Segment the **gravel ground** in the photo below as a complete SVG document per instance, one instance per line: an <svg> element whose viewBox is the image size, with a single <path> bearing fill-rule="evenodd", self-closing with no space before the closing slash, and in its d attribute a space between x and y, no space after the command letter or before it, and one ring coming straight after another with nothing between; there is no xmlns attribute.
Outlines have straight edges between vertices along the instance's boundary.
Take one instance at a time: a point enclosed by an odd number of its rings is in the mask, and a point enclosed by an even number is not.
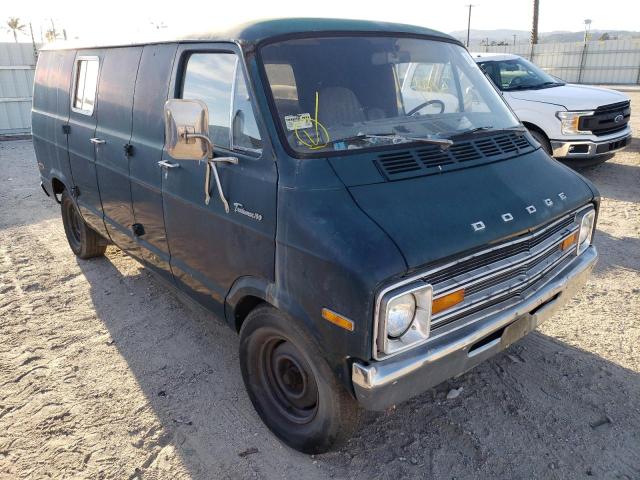
<svg viewBox="0 0 640 480"><path fill-rule="evenodd" d="M238 365L236 335L210 315L184 301L137 263L112 246L104 259L76 260L66 243L58 206L40 192L33 150L29 141L0 142L0 360L0 478L192 478L197 479L298 478L458 478L640 478L640 185L640 140L636 138L630 148L605 164L581 171L601 189L603 201L596 241L602 259L586 288L559 314L510 349L468 373L380 415L369 415L363 427L342 451L312 457L287 449L264 428L244 391ZM633 96L635 132L640 131L640 92ZM457 398L446 399L451 389L460 389Z"/></svg>

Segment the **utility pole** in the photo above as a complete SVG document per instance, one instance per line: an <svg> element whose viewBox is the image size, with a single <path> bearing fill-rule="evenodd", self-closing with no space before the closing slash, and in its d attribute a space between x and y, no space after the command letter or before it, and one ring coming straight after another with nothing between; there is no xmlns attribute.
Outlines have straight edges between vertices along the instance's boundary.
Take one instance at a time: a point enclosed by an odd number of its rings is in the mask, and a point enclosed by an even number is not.
<svg viewBox="0 0 640 480"><path fill-rule="evenodd" d="M531 44L534 45L538 43L538 31L539 9L539 0L533 0L533 22L531 34Z"/></svg>
<svg viewBox="0 0 640 480"><path fill-rule="evenodd" d="M584 43L588 43L587 42L589 39L589 34L590 28L592 21L591 19L585 19L584 22L585 28L584 39Z"/></svg>
<svg viewBox="0 0 640 480"><path fill-rule="evenodd" d="M50 18L52 29L53 36L54 40L57 39L57 33L55 27L54 22L52 18Z"/></svg>
<svg viewBox="0 0 640 480"><path fill-rule="evenodd" d="M31 22L29 22L29 26L32 42L34 56L34 60L37 61L38 52L35 39Z"/></svg>
<svg viewBox="0 0 640 480"><path fill-rule="evenodd" d="M516 45L516 41L517 35L515 34L513 34L513 43L514 47Z"/></svg>
<svg viewBox="0 0 640 480"><path fill-rule="evenodd" d="M469 48L470 42L470 27L471 15L472 7L476 5L469 4L465 6L468 7L468 22L467 35L467 39L466 44L467 48Z"/></svg>

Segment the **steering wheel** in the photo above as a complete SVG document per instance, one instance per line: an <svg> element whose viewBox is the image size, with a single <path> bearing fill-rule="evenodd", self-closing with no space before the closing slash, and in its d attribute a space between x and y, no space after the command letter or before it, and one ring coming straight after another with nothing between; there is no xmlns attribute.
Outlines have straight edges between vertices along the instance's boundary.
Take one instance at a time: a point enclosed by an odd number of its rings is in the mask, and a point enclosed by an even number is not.
<svg viewBox="0 0 640 480"><path fill-rule="evenodd" d="M523 84L523 80L522 77L518 76L516 76L512 78L508 85L509 88L518 86Z"/></svg>
<svg viewBox="0 0 640 480"><path fill-rule="evenodd" d="M436 100L430 100L422 103L417 106L409 111L409 112L405 115L410 116L414 115L427 106L432 105L439 105L441 111L437 113L439 114L443 113L445 109L445 105L443 101L435 99Z"/></svg>

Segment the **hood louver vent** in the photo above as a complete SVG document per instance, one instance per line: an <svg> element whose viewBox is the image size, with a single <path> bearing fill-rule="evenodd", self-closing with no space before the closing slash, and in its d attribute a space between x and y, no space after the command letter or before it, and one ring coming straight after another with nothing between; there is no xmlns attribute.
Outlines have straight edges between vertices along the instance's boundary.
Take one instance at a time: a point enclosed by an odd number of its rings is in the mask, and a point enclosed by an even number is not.
<svg viewBox="0 0 640 480"><path fill-rule="evenodd" d="M382 154L375 161L382 173L390 180L396 180L426 175L502 160L533 151L535 148L524 135L516 133L507 133L465 141L459 141L444 151L438 145L431 145L415 149Z"/></svg>

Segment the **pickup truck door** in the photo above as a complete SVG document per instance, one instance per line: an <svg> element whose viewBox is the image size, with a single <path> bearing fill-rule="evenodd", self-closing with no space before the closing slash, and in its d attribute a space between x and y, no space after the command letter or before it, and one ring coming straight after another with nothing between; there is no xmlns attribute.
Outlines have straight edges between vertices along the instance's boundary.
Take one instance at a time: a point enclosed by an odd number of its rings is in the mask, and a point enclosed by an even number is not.
<svg viewBox="0 0 640 480"><path fill-rule="evenodd" d="M178 286L211 310L222 314L225 297L235 280L241 277L256 277L273 282L275 243L277 174L274 157L261 127L256 124L257 115L244 68L244 64L235 44L190 44L179 46L176 58L171 93L173 98L196 98L205 102L209 109L209 136L215 145L214 157L238 157L238 164L219 163L217 167L224 192L231 208L227 214L212 181L211 201L206 205L204 188L206 161L173 159L165 151L163 158L162 190L166 230L171 256L171 267Z"/></svg>

